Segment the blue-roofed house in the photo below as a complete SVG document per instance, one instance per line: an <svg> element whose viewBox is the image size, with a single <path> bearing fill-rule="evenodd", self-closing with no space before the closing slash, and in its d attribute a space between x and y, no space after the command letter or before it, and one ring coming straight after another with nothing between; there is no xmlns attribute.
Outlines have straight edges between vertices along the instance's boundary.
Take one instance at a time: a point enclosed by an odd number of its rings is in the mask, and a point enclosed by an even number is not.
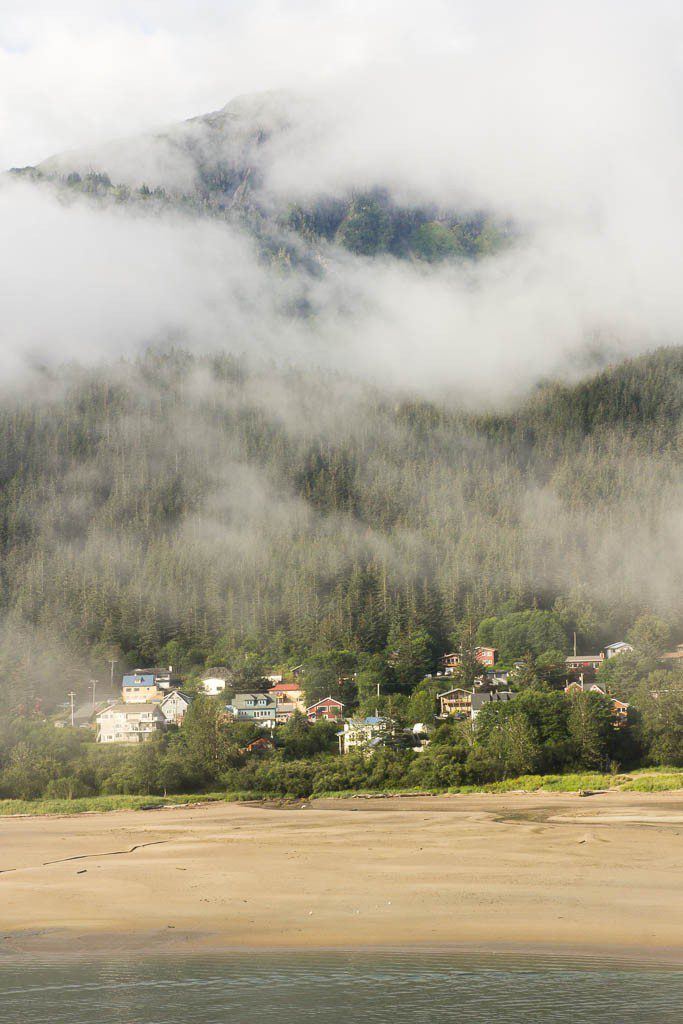
<svg viewBox="0 0 683 1024"><path fill-rule="evenodd" d="M342 730L337 733L340 754L346 754L355 749L370 753L378 747L383 746L392 732L392 725L388 720L380 716L370 716L360 719L345 719Z"/></svg>
<svg viewBox="0 0 683 1024"><path fill-rule="evenodd" d="M123 676L122 685L122 699L124 703L153 703L160 702L165 694L157 684L156 678L153 673L134 672Z"/></svg>

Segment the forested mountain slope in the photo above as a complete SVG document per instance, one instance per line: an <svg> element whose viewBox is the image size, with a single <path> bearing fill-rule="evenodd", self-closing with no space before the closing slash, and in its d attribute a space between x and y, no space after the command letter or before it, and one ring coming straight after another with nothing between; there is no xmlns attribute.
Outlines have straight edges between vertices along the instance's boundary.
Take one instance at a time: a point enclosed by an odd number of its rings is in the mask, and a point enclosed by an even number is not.
<svg viewBox="0 0 683 1024"><path fill-rule="evenodd" d="M380 653L418 626L426 630L436 659L461 621L562 599L568 630L578 627L584 645L613 640L641 611L654 610L670 619L681 618L683 571L681 480L683 350L676 347L624 363L572 388L548 384L510 415L470 415L434 403L397 401L348 376L290 366L251 364L232 357L198 357L179 351L88 369L36 372L30 386L0 399L0 595L4 625L1 681L4 688L25 697L27 685L46 699L64 692L64 671L88 673L88 660L102 664L112 646L121 652L121 663L155 662L170 641L186 665L225 662L238 651L257 650L274 664L320 649L343 648Z"/></svg>
<svg viewBox="0 0 683 1024"><path fill-rule="evenodd" d="M35 167L15 168L12 175L56 188L66 200L86 197L101 204L123 205L149 213L174 211L222 220L247 230L270 256L283 255L315 270L315 258L336 244L358 256L385 255L429 263L475 259L499 250L511 236L511 224L498 222L481 210L445 210L434 204L395 198L382 182L370 183L365 187L331 194L291 195L270 188L272 171L288 145L296 145L297 107L291 98L275 93L238 98L216 112L195 118L152 135L109 143L92 150L61 154Z"/></svg>

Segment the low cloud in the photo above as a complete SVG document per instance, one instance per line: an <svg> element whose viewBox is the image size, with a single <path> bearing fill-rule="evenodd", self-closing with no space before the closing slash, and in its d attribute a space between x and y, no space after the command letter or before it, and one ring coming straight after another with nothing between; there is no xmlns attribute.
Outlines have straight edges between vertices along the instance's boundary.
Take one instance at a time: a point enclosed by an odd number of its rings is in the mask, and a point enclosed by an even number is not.
<svg viewBox="0 0 683 1024"><path fill-rule="evenodd" d="M499 255L470 265L426 267L384 258L366 262L332 246L322 254L323 273L278 272L245 235L224 223L62 202L41 188L0 189L0 214L7 243L0 257L3 284L2 343L7 367L17 370L28 361L106 358L176 341L196 350L224 348L261 357L321 362L383 384L440 397L493 391L502 401L517 395L542 376L583 374L598 349L604 359L679 341L683 325L680 176L683 150L679 121L683 17L677 4L664 2L647 11L638 3L575 4L446 2L345 4L265 0L196 5L191 18L180 2L123 4L105 15L73 0L57 13L39 0L21 7L9 0L0 31L0 81L5 83L5 163L33 161L80 143L99 170L134 170L188 187L191 168L167 142L101 145L102 138L129 135L222 105L231 95L263 89L285 90L263 102L258 118L277 121L280 129L253 155L264 183L261 199L278 205L382 184L400 201L466 211L484 209L514 222L517 242ZM304 300L311 312L306 319L288 313Z"/></svg>

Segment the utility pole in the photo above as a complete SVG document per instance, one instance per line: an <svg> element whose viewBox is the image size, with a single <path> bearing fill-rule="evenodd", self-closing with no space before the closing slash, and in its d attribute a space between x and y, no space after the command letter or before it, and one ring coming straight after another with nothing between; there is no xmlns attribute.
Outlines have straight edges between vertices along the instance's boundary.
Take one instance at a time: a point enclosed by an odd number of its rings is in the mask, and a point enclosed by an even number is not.
<svg viewBox="0 0 683 1024"><path fill-rule="evenodd" d="M574 657L578 656L577 655L577 635L575 631L573 634L573 649Z"/></svg>
<svg viewBox="0 0 683 1024"><path fill-rule="evenodd" d="M97 680L93 678L90 682L90 686L92 690L92 707L94 711L96 704L95 696L96 692Z"/></svg>
<svg viewBox="0 0 683 1024"><path fill-rule="evenodd" d="M111 669L110 677L111 691L112 693L114 690L114 670L118 660L110 659Z"/></svg>
<svg viewBox="0 0 683 1024"><path fill-rule="evenodd" d="M68 695L70 699L71 724L72 728L74 725L74 699L75 695L74 691L69 691Z"/></svg>

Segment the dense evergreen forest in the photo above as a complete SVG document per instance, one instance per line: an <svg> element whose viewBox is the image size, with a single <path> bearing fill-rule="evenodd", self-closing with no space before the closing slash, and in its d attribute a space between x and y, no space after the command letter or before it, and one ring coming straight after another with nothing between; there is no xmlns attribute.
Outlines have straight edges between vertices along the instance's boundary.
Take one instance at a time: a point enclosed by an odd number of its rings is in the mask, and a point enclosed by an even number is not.
<svg viewBox="0 0 683 1024"><path fill-rule="evenodd" d="M391 397L348 376L299 367L256 364L230 356L197 357L178 350L100 367L36 371L30 384L0 399L0 599L3 617L0 679L4 700L26 707L39 698L48 709L72 689L85 696L90 678L108 679L107 660L115 656L118 670L145 663L170 663L186 674L215 663L257 672L332 652L392 667L388 688L406 693L467 630L491 630L484 620L552 610L532 653L550 648L568 653L576 630L580 651L623 637L643 613L655 613L678 632L682 618L680 533L683 349L667 349L616 366L575 386L545 385L511 413L466 413L438 404ZM503 657L521 657L535 646L528 629L509 643Z"/></svg>

